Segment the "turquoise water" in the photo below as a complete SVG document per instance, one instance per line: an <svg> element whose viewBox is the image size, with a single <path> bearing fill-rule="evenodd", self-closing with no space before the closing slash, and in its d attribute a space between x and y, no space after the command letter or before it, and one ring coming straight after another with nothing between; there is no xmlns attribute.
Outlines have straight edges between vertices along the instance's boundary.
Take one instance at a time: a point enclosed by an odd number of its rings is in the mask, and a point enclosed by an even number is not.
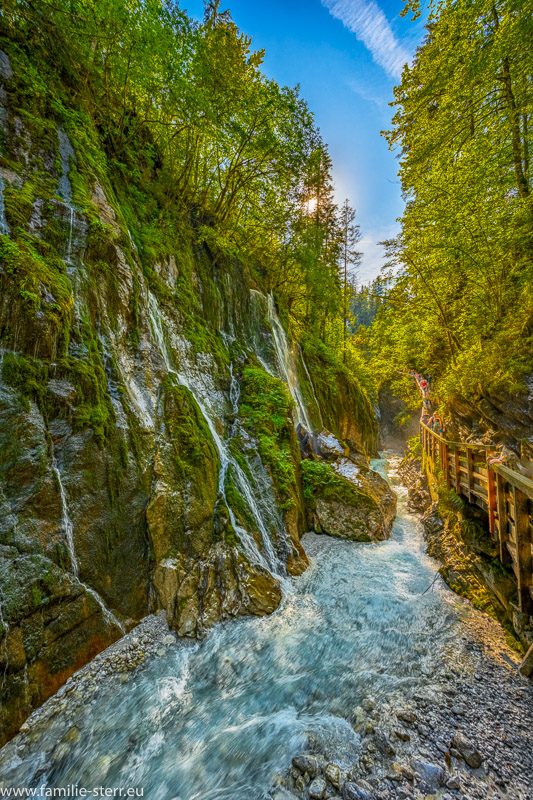
<svg viewBox="0 0 533 800"><path fill-rule="evenodd" d="M73 722L81 732L81 738L33 783L59 787L70 785L143 786L144 796L161 800L246 800L265 796L275 775L289 766L292 755L307 748L310 736L319 742L326 753L350 763L357 761L360 743L348 720L365 697L406 696L432 679L443 649L451 648L461 635L457 599L439 583L432 591L423 594L433 580L437 565L425 555L418 518L406 513L404 488L398 487L395 476L396 458L373 463L380 472L386 469L399 495L398 514L391 540L377 544L350 543L308 533L303 542L313 562L305 574L287 583L283 605L271 617L246 619L218 626L201 644L176 644L125 684L102 691ZM16 774L21 783L30 783L40 757L39 742L27 748Z"/></svg>

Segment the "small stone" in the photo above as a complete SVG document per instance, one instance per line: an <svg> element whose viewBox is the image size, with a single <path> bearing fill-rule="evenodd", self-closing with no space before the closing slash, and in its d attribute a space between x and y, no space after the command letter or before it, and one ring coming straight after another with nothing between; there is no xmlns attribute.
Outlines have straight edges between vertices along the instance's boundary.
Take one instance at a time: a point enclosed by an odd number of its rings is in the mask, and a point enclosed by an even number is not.
<svg viewBox="0 0 533 800"><path fill-rule="evenodd" d="M360 785L350 782L345 782L343 789L343 800L374 800L374 796L373 793L368 791Z"/></svg>
<svg viewBox="0 0 533 800"><path fill-rule="evenodd" d="M310 783L308 791L310 800L322 800L325 794L327 786L326 782L322 777L317 777Z"/></svg>
<svg viewBox="0 0 533 800"><path fill-rule="evenodd" d="M473 770L481 767L482 759L480 754L471 741L460 731L456 731L452 740L452 746L462 757L465 761Z"/></svg>
<svg viewBox="0 0 533 800"><path fill-rule="evenodd" d="M450 777L446 784L446 787L451 790L458 790L460 787L460 781L458 777L454 775L454 776Z"/></svg>
<svg viewBox="0 0 533 800"><path fill-rule="evenodd" d="M417 720L417 715L412 711L408 709L399 709L396 714L397 718L404 722L411 724Z"/></svg>
<svg viewBox="0 0 533 800"><path fill-rule="evenodd" d="M402 741L406 742L410 740L410 735L408 732L401 729L395 729L394 732L395 736Z"/></svg>
<svg viewBox="0 0 533 800"><path fill-rule="evenodd" d="M393 763L390 769L387 774L387 779L397 782L402 782L403 778L402 770L400 765L396 763Z"/></svg>
<svg viewBox="0 0 533 800"><path fill-rule="evenodd" d="M311 778L317 777L326 765L326 761L324 757L305 753L295 756L292 760L292 765L302 773L308 773Z"/></svg>
<svg viewBox="0 0 533 800"><path fill-rule="evenodd" d="M390 756L394 756L396 752L390 741L388 735L382 731L378 731L375 737L377 749L384 755Z"/></svg>
<svg viewBox="0 0 533 800"><path fill-rule="evenodd" d="M438 765L423 761L415 758L412 763L413 769L420 776L421 782L429 786L430 788L428 793L436 791L440 786L444 786L446 781L446 772Z"/></svg>
<svg viewBox="0 0 533 800"><path fill-rule="evenodd" d="M371 712L375 709L376 705L375 701L371 698L366 698L362 701L361 705L363 709L367 712Z"/></svg>
<svg viewBox="0 0 533 800"><path fill-rule="evenodd" d="M348 776L346 771L341 769L340 765L333 763L328 763L325 770L325 776L336 789L340 789L347 779Z"/></svg>
<svg viewBox="0 0 533 800"><path fill-rule="evenodd" d="M72 726L67 732L64 737L64 741L74 743L78 743L81 738L81 732L76 726Z"/></svg>

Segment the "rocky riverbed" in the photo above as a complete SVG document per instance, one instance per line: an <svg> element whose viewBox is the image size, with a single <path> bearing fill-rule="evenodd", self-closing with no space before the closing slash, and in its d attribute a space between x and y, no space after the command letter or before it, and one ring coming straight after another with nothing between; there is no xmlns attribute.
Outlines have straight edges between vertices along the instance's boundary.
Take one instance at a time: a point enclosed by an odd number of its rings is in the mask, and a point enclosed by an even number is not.
<svg viewBox="0 0 533 800"><path fill-rule="evenodd" d="M477 612L473 618L463 622L462 651L447 653L437 674L431 676L431 686L382 701L369 696L351 712L352 725L361 734L361 748L356 760L333 758L311 744L309 749L293 758L291 769L279 777L278 786L272 793L274 800L309 798L313 800L385 800L435 797L444 800L480 800L502 798L530 800L533 796L533 685L517 671L519 656L508 647L501 627L487 615Z"/></svg>
<svg viewBox="0 0 533 800"><path fill-rule="evenodd" d="M182 642L169 632L164 616L150 617L79 672L24 725L21 733L0 752L0 786L136 785L144 787L144 796L156 800L248 800L252 797L276 800L380 800L435 797L444 800L531 800L533 780L533 685L517 671L519 655L509 648L500 625L448 590L437 574L439 564L426 556L419 516L407 511L405 490L398 484L398 459L373 465L388 475L399 497L399 512L390 541L368 544L345 542L309 533L302 541L312 564L306 573L287 582L282 606L270 617L225 623L200 642Z"/></svg>

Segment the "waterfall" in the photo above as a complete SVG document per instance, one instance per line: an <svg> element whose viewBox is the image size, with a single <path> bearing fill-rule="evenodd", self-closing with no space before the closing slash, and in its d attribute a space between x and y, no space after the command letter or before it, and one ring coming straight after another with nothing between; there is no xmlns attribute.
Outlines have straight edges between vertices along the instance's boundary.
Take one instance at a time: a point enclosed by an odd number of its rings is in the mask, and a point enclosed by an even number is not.
<svg viewBox="0 0 533 800"><path fill-rule="evenodd" d="M57 131L59 147L58 147L62 170L62 173L58 181L58 190L64 201L69 207L72 206L72 190L69 178L70 168L70 159L76 160L75 152L67 135L60 127Z"/></svg>
<svg viewBox="0 0 533 800"><path fill-rule="evenodd" d="M61 475L55 456L53 456L52 467L54 473L57 479L60 492L62 515L62 526L66 537L68 550L71 563L71 571L86 592L92 596L99 606L106 621L111 625L118 627L122 633L126 632L124 627L115 615L108 609L100 595L93 589L79 579L79 565L76 557L73 533L73 525L70 517L67 498Z"/></svg>
<svg viewBox="0 0 533 800"><path fill-rule="evenodd" d="M231 524L238 536L245 554L251 563L256 563L275 574L285 571L283 563L274 551L267 524L264 519L264 513L257 495L256 487L252 485L247 475L231 453L227 441L223 440L216 429L215 423L216 415L204 404L201 387L195 384L193 375L187 376L173 369L161 322L161 313L155 296L149 291L148 305L152 331L168 373L174 375L179 383L191 392L203 416L213 438L220 460L219 484L218 489L227 506ZM251 512L261 537L263 551L259 552L255 538L239 524L231 507L226 498L225 486L227 473L230 466L236 486L245 500ZM238 391L234 383L232 402L237 404L232 406L238 410Z"/></svg>
<svg viewBox="0 0 533 800"><path fill-rule="evenodd" d="M72 247L73 230L74 212L74 207L70 205L70 211L69 234L67 251L66 262L71 265Z"/></svg>
<svg viewBox="0 0 533 800"><path fill-rule="evenodd" d="M0 175L0 234L5 235L10 235L10 228L7 221L5 213L4 189L5 187L2 175Z"/></svg>
<svg viewBox="0 0 533 800"><path fill-rule="evenodd" d="M238 383L233 373L233 365L231 362L230 367L230 398L234 415L237 415L239 410L240 390Z"/></svg>
<svg viewBox="0 0 533 800"><path fill-rule="evenodd" d="M68 509L68 505L65 491L61 476L56 460L54 455L52 466L53 471L57 479L60 491L62 514L62 526L66 537L71 565L71 570L75 577L79 577L79 567L76 556L73 535L73 528Z"/></svg>
<svg viewBox="0 0 533 800"><path fill-rule="evenodd" d="M302 364L304 368L309 385L310 385L313 397L317 410L321 429L325 428L324 427L322 415L320 407L316 394L313 382L306 363L301 345L298 344L299 351Z"/></svg>
<svg viewBox="0 0 533 800"><path fill-rule="evenodd" d="M305 401L300 388L297 371L296 361L293 350L290 346L284 329L275 309L273 296L271 293L268 297L268 319L271 325L273 336L278 367L282 377L288 386L291 395L295 403L295 424L302 423L307 430L312 430L312 427Z"/></svg>

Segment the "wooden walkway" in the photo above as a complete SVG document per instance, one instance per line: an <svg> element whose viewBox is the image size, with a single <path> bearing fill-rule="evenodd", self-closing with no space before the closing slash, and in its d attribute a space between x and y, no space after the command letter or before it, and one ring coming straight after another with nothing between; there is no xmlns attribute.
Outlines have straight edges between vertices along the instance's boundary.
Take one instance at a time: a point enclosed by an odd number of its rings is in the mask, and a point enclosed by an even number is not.
<svg viewBox="0 0 533 800"><path fill-rule="evenodd" d="M492 447L479 444L470 444L449 441L421 422L420 435L425 462L436 476L441 478L448 488L454 488L458 494L487 511L490 534L499 544L500 560L513 568L518 586L518 607L522 613L533 614L533 481L501 463L489 463L499 455Z"/></svg>

